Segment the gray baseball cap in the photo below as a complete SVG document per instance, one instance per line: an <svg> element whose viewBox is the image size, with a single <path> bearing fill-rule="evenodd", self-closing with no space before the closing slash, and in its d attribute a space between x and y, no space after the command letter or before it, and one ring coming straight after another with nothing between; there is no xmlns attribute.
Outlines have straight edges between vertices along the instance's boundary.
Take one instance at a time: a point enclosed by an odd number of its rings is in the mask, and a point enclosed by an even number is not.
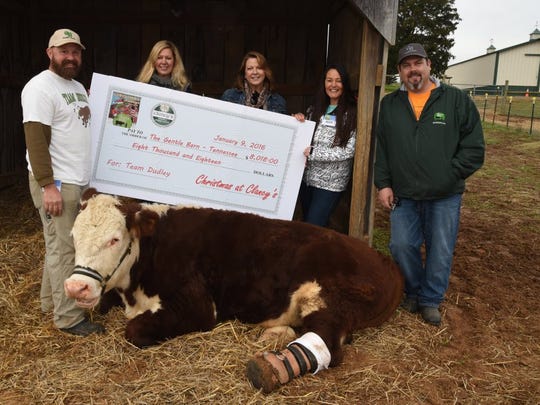
<svg viewBox="0 0 540 405"><path fill-rule="evenodd" d="M402 61L404 58L411 56L417 56L425 58L428 58L427 54L424 48L421 44L417 43L411 43L406 45L399 50L398 57L398 66Z"/></svg>

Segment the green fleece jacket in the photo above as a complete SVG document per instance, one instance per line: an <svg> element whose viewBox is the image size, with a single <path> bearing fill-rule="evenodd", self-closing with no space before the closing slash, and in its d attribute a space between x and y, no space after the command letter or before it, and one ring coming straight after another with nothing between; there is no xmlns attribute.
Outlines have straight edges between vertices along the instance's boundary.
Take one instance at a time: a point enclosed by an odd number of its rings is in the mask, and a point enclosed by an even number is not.
<svg viewBox="0 0 540 405"><path fill-rule="evenodd" d="M485 145L479 113L475 105L468 95L457 88L439 83L435 78L430 79L438 86L433 89L418 121L417 121L404 86L383 98L381 104L377 134L376 158L374 176L375 186L379 189L391 186L395 196L417 200L427 200L443 198L465 191L465 179L481 167L484 160Z"/></svg>

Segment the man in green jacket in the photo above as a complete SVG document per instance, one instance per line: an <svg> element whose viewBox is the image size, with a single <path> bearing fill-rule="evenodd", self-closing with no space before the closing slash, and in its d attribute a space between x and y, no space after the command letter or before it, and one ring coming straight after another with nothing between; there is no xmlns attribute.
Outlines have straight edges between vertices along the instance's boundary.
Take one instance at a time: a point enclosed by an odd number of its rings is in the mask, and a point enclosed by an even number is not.
<svg viewBox="0 0 540 405"><path fill-rule="evenodd" d="M441 83L430 75L431 63L422 45L412 42L398 51L398 67L402 87L382 99L377 134L377 146L375 168L375 184L378 190L378 201L390 211L391 232L390 249L393 257L405 276L405 297L401 306L413 313L419 311L426 322L438 326L442 320L439 308L447 289L459 224L461 201L466 179L483 165L485 144L478 110L468 95L458 89ZM425 245L425 258L421 251L421 245Z"/></svg>

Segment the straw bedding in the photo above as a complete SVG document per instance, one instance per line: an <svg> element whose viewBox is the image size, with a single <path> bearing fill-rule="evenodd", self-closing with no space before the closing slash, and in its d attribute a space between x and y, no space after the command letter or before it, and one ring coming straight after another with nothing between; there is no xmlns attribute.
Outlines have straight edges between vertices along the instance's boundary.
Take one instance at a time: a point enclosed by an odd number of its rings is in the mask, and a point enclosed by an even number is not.
<svg viewBox="0 0 540 405"><path fill-rule="evenodd" d="M53 327L51 315L40 312L39 291L44 250L39 219L31 203L25 180L21 180L17 185L0 190L1 231L0 238L0 403L7 404L315 404L389 403L396 404L532 404L540 402L540 319L537 300L539 289L538 250L538 210L531 218L530 209L539 202L538 193L527 193L528 205L520 219L501 207L499 214L464 208L461 233L448 296L442 307L443 321L440 329L427 325L416 316L399 310L381 327L358 331L345 351L344 363L339 367L297 379L271 395L265 395L250 386L244 374L246 362L253 353L267 348L280 348L280 342L264 345L256 342L262 329L237 322L227 322L206 333L194 333L176 338L157 347L141 350L129 344L123 336L126 319L119 308L104 316L94 313L92 317L106 326L107 334L83 338L62 334ZM486 184L486 178L472 180L468 192L472 195L489 194L494 187ZM513 227L524 229L525 235L513 238L505 226L513 218ZM385 214L377 212L377 224L387 227Z"/></svg>

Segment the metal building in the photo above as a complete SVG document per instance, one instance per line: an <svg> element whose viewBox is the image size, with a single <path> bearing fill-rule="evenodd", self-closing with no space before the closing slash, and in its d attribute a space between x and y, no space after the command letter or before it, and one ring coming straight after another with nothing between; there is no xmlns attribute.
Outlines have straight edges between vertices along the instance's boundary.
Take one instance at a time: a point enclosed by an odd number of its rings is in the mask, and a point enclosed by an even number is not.
<svg viewBox="0 0 540 405"><path fill-rule="evenodd" d="M488 48L486 54L464 61L449 66L445 73L446 80L451 84L462 89L485 92L494 94L498 91L500 95L507 84L508 91L516 93L534 93L540 91L540 31L537 27L530 35L529 41L498 50L492 45Z"/></svg>

